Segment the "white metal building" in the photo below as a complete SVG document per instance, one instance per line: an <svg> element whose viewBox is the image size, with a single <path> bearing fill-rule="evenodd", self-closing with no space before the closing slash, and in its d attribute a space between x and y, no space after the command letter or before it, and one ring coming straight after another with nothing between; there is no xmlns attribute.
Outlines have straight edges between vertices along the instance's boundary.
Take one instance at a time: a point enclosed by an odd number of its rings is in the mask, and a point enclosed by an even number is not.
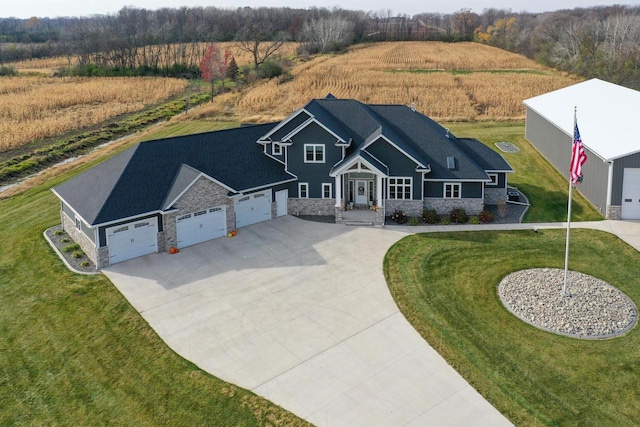
<svg viewBox="0 0 640 427"><path fill-rule="evenodd" d="M640 117L640 92L597 79L587 81L525 100L526 112L526 138L568 179L574 119L574 107L577 107L578 125L588 159L583 168L584 180L577 188L607 219L640 219L640 139L638 128Z"/></svg>

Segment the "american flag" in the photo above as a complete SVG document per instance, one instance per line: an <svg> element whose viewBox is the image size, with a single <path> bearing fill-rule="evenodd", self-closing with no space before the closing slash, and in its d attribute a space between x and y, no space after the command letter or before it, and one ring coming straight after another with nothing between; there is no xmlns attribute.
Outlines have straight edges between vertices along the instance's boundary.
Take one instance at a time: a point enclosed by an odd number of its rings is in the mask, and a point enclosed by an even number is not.
<svg viewBox="0 0 640 427"><path fill-rule="evenodd" d="M570 168L570 175L571 181L575 184L579 183L582 179L582 165L586 162L587 158L586 154L585 154L577 123L576 121L574 130L574 134L572 150L572 154Z"/></svg>

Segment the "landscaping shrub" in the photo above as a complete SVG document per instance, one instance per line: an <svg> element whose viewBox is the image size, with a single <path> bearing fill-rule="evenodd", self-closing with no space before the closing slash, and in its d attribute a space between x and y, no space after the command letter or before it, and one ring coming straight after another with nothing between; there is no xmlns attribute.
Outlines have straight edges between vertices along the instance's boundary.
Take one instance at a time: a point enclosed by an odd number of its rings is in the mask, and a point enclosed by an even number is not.
<svg viewBox="0 0 640 427"><path fill-rule="evenodd" d="M420 222L419 218L415 217L411 217L409 220L409 225L414 226L416 226L420 224Z"/></svg>
<svg viewBox="0 0 640 427"><path fill-rule="evenodd" d="M466 212L463 208L453 208L449 214L449 218L451 222L459 224L466 223L468 219L468 216Z"/></svg>
<svg viewBox="0 0 640 427"><path fill-rule="evenodd" d="M431 224L433 224L437 223L438 219L438 215L435 209L425 209L423 212L423 219L426 223Z"/></svg>
<svg viewBox="0 0 640 427"><path fill-rule="evenodd" d="M451 222L450 218L448 216L445 216L441 217L438 223L440 225L449 225Z"/></svg>
<svg viewBox="0 0 640 427"><path fill-rule="evenodd" d="M72 257L76 259L82 258L84 254L81 250L77 250L72 252Z"/></svg>
<svg viewBox="0 0 640 427"><path fill-rule="evenodd" d="M81 262L80 265L80 266L84 267L88 267L90 265L89 261L85 260Z"/></svg>
<svg viewBox="0 0 640 427"><path fill-rule="evenodd" d="M470 216L468 222L469 224L473 224L475 225L480 224L480 218L477 216Z"/></svg>
<svg viewBox="0 0 640 427"><path fill-rule="evenodd" d="M56 230L54 233L54 235L59 236L65 233L64 232L64 231L60 229Z"/></svg>
<svg viewBox="0 0 640 427"><path fill-rule="evenodd" d="M402 210L394 210L393 214L391 215L391 219L398 224L402 224L407 222L408 221L408 217L406 216Z"/></svg>
<svg viewBox="0 0 640 427"><path fill-rule="evenodd" d="M272 61L265 61L264 63L260 64L257 70L257 74L259 78L263 79L267 79L280 76L284 70L282 66L276 62Z"/></svg>
<svg viewBox="0 0 640 427"><path fill-rule="evenodd" d="M70 244L66 245L62 248L62 251L66 253L74 251L80 250L80 248L79 244L75 243Z"/></svg>
<svg viewBox="0 0 640 427"><path fill-rule="evenodd" d="M69 238L65 237L61 239L61 242L64 243L69 243L71 240Z"/></svg>
<svg viewBox="0 0 640 427"><path fill-rule="evenodd" d="M489 223L493 221L493 215L490 211L484 210L480 213L479 218L480 222L483 223Z"/></svg>

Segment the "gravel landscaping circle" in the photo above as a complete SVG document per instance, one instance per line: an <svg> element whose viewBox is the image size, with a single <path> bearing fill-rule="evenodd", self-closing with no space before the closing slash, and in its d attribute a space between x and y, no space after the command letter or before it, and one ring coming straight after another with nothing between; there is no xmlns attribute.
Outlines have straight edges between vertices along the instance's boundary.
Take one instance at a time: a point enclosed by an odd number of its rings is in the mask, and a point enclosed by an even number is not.
<svg viewBox="0 0 640 427"><path fill-rule="evenodd" d="M567 277L567 294L563 294L564 269L538 268L519 271L505 277L498 286L499 297L506 308L523 321L544 330L562 335L586 339L597 339L608 338L624 334L636 325L638 315L637 308L630 298L616 288L601 280L589 275L569 270Z"/></svg>

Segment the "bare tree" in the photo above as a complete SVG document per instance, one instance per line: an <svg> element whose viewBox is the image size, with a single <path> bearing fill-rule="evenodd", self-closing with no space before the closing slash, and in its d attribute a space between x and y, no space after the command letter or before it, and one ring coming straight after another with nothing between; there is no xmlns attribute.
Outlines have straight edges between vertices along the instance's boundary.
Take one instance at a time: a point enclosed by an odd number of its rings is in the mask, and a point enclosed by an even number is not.
<svg viewBox="0 0 640 427"><path fill-rule="evenodd" d="M305 22L302 29L302 39L310 52L320 52L325 53L331 50L339 49L349 44L353 37L353 31L354 25L348 20L335 11L330 16L316 18Z"/></svg>
<svg viewBox="0 0 640 427"><path fill-rule="evenodd" d="M287 36L285 32L275 30L268 10L263 8L259 9L255 9L245 8L244 15L245 25L241 28L237 38L237 48L242 51L248 52L252 55L255 69L258 69L259 65L263 63L277 52L287 40Z"/></svg>

